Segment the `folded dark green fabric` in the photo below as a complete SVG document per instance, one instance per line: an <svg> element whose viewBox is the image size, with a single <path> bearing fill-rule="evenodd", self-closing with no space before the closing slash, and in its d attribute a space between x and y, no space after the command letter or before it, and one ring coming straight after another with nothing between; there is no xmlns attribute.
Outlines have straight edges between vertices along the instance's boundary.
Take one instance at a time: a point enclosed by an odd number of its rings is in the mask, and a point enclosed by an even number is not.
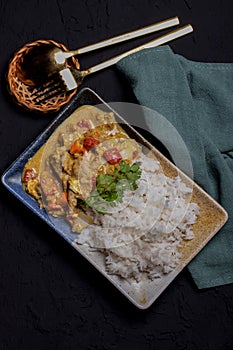
<svg viewBox="0 0 233 350"><path fill-rule="evenodd" d="M173 53L169 46L164 46L138 52L123 59L117 64L117 68L123 73L130 84L139 103L160 113L174 126L185 142L191 157L194 174L194 180L222 205L230 215L226 224L188 266L194 280L199 288L204 288L226 284L233 282L233 63L202 63L190 61L179 55ZM152 133L156 134L156 126L151 117L145 116L149 128Z"/></svg>

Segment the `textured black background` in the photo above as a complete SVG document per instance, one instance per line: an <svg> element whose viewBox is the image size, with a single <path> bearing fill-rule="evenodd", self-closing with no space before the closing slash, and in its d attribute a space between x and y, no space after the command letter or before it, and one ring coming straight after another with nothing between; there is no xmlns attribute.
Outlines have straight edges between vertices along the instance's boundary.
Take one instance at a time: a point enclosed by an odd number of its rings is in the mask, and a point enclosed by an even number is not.
<svg viewBox="0 0 233 350"><path fill-rule="evenodd" d="M233 285L198 291L187 271L182 272L153 305L145 311L138 310L127 300L87 262L62 240L59 236L4 189L1 184L0 215L0 350L54 349L59 350L73 349L110 349L209 350L233 350ZM185 23L192 23L195 30L194 34L170 44L174 51L194 60L217 62L233 62L232 37L233 39L232 0L157 0L84 0L30 0L12 1L0 0L0 72L1 76L0 107L0 132L1 142L0 169L1 173L50 122L55 115L42 116L21 110L13 104L6 92L4 77L8 62L15 51L27 42L42 38L60 41L72 49L142 26L176 15ZM89 86L107 101L124 101L133 102L134 98L116 69L110 68L87 79L84 85ZM83 68L147 40L142 38L124 44L81 57L81 61Z"/></svg>

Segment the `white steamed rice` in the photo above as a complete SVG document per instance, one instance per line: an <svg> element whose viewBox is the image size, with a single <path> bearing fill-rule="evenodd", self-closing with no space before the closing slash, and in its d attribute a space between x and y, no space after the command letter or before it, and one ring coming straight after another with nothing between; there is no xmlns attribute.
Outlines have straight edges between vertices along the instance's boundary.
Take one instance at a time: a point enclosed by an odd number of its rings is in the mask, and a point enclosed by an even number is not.
<svg viewBox="0 0 233 350"><path fill-rule="evenodd" d="M139 282L144 272L152 279L159 278L174 270L177 266L181 257L179 249L183 240L190 240L194 238L192 226L196 221L199 211L198 204L188 202L193 189L187 187L180 177L170 178L164 175L161 170L159 162L142 154L140 161L142 173L141 177L138 181L138 189L135 191L125 191L123 202L115 207L110 207L108 213L104 215L94 212L94 223L83 229L76 241L78 244L84 244L101 251L106 255L106 269L109 274L116 274L128 279L133 278Z"/></svg>

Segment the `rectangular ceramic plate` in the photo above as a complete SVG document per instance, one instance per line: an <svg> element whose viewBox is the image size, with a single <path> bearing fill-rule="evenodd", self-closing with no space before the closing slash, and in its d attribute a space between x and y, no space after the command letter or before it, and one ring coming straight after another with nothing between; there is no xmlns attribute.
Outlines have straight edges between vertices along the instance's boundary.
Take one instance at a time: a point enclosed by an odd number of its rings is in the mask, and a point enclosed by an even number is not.
<svg viewBox="0 0 233 350"><path fill-rule="evenodd" d="M151 149L155 156L162 166L165 175L172 177L177 175L177 171L182 179L188 186L193 187L193 194L192 201L197 203L200 207L200 214L197 221L193 226L193 230L195 235L195 239L182 243L181 249L182 257L179 264L175 270L160 279L152 281L146 278L139 282L130 282L117 276L107 274L105 270L105 264L104 257L102 253L90 251L86 246L77 245L74 241L76 235L72 234L67 234L63 222L55 227L45 210L41 210L35 200L24 192L21 181L21 177L24 166L28 159L33 156L38 149L44 144L56 128L73 112L78 108L84 105L93 105L103 104L108 112L112 111L116 114L100 97L91 90L87 88L82 90L58 116L51 124L16 160L9 168L2 177L3 184L19 199L36 214L44 220L52 227L80 253L91 263L137 307L143 309L148 308L171 282L191 260L207 243L219 230L227 220L227 214L225 210L205 192L197 185L178 169L173 164L131 127L127 125L131 135L137 140ZM125 123L124 119L119 116L117 119Z"/></svg>

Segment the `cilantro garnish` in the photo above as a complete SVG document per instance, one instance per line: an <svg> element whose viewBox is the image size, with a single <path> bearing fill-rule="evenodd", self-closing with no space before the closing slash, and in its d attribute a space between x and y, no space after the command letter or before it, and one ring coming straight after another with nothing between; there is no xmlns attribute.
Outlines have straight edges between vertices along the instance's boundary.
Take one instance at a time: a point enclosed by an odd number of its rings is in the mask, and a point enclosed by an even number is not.
<svg viewBox="0 0 233 350"><path fill-rule="evenodd" d="M141 176L140 163L135 163L131 165L124 161L121 161L114 170L113 174L99 174L96 179L96 187L91 193L89 197L87 198L86 203L88 206L93 208L97 211L104 214L107 212L108 205L114 206L118 202L122 202L123 195L125 190L135 190L139 187L136 182Z"/></svg>

